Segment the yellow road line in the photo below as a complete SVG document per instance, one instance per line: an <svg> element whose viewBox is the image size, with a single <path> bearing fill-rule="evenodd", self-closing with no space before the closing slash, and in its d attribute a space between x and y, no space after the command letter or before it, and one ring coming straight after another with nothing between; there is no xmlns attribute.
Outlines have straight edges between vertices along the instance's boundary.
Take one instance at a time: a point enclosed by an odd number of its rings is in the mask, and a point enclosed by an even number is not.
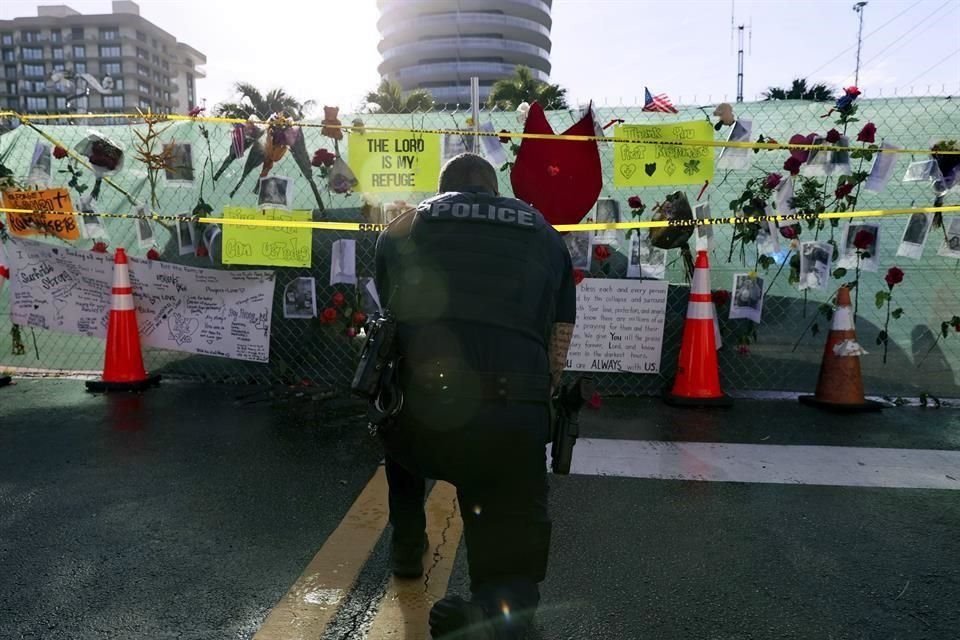
<svg viewBox="0 0 960 640"><path fill-rule="evenodd" d="M426 507L428 537L432 553L426 560L424 578L419 580L402 580L392 577L378 611L366 636L367 640L427 640L429 636L428 618L430 609L435 602L445 596L462 532L462 525L454 487L447 483L438 481L428 499Z"/></svg>
<svg viewBox="0 0 960 640"><path fill-rule="evenodd" d="M341 522L287 593L272 610L255 636L253 640L303 640L319 638L356 581L357 577L381 536L388 519L387 485L384 469L380 467L356 500Z"/></svg>

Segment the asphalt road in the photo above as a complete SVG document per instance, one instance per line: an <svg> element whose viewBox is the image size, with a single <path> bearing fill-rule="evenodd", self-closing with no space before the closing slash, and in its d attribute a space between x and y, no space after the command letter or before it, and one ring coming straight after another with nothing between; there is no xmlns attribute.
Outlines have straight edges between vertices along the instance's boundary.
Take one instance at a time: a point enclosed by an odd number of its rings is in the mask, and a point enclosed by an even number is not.
<svg viewBox="0 0 960 640"><path fill-rule="evenodd" d="M308 390L272 390L168 383L143 395L91 396L78 381L24 381L0 390L0 638L87 639L123 638L194 639L291 638L425 640L391 624L390 610L411 601L388 576L386 535L369 522L384 520L383 509L367 508L368 521L355 517L359 496L374 495L380 453L353 404L316 397ZM960 444L960 410L899 408L877 416L831 417L787 401L743 402L726 412L683 412L651 400L608 401L600 411L584 415L585 437L601 440L761 445L812 457L811 475L793 482L723 482L573 475L550 480L554 538L537 629L540 640L623 639L950 639L960 638L960 494L957 490L818 485L818 451L898 451L907 462L914 451L940 452L944 466L929 471L950 478ZM297 591L308 564L321 568L337 539L368 538L349 589L330 600L328 620L318 630L266 619ZM450 540L433 559L432 587L468 593L463 545ZM439 497L431 516L443 538L456 534L453 506ZM349 558L335 556L331 571L346 573ZM400 613L409 622L424 612L422 604Z"/></svg>

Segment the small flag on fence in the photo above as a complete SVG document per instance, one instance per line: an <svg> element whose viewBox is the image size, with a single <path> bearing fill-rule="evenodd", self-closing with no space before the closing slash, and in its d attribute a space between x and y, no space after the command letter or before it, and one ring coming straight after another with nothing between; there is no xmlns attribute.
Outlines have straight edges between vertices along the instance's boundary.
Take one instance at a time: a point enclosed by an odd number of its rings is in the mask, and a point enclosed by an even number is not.
<svg viewBox="0 0 960 640"><path fill-rule="evenodd" d="M648 88L645 87L645 103L642 109L645 112L655 112L678 113L677 109L673 106L666 94L660 94L654 97L650 93Z"/></svg>
<svg viewBox="0 0 960 640"><path fill-rule="evenodd" d="M245 149L244 125L238 123L234 125L231 138L231 143L233 156L238 159L243 157Z"/></svg>

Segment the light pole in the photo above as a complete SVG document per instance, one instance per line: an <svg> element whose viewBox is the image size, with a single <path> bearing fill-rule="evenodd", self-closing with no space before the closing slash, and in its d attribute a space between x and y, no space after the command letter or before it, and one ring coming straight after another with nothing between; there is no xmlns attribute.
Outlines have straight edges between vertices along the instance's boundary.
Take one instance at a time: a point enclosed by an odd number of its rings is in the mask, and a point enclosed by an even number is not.
<svg viewBox="0 0 960 640"><path fill-rule="evenodd" d="M859 23L857 49L856 59L855 80L854 85L859 86L859 78L860 60L862 40L863 20L864 9L868 2L866 1L860 1L853 6L853 10L859 14Z"/></svg>

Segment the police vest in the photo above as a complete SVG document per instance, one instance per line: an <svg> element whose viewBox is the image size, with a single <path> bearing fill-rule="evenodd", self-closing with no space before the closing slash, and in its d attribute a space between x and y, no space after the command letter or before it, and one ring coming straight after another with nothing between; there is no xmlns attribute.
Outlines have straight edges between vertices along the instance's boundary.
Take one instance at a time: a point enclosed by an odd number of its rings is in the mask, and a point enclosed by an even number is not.
<svg viewBox="0 0 960 640"><path fill-rule="evenodd" d="M397 242L399 269L395 299L390 304L400 322L418 323L462 321L513 330L535 339L546 347L554 315L555 297L560 275L556 273L555 245L546 240L547 224L540 214L518 200L477 193L445 193L422 202L414 214L408 239Z"/></svg>

